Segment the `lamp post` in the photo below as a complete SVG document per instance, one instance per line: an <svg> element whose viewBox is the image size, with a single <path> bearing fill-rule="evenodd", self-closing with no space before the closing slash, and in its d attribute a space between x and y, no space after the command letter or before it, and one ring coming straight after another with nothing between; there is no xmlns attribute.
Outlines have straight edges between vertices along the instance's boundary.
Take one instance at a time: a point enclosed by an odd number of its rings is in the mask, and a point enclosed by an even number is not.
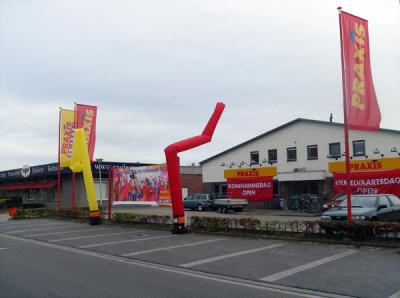
<svg viewBox="0 0 400 298"><path fill-rule="evenodd" d="M101 162L104 160L101 158L97 158L96 161L98 163L99 175L99 186L100 190L99 194L100 204L100 216L102 216L103 209L102 196L102 185L101 168Z"/></svg>

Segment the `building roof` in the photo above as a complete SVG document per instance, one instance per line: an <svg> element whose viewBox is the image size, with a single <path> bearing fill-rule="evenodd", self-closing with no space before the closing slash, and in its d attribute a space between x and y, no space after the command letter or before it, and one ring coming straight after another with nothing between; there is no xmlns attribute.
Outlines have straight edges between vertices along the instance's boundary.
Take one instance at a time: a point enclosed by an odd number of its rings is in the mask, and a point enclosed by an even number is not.
<svg viewBox="0 0 400 298"><path fill-rule="evenodd" d="M275 128L255 137L237 145L219 153L204 160L200 162L201 165L213 159L223 155L234 150L244 146L252 142L262 138L278 131L284 128L291 126L300 122L305 122L315 124L329 125L334 126L342 127L345 125L342 123L332 122L319 120L315 120L302 118L298 118L294 120L293 120ZM380 129L377 131L384 132L395 133L400 134L400 131L396 130L386 129Z"/></svg>

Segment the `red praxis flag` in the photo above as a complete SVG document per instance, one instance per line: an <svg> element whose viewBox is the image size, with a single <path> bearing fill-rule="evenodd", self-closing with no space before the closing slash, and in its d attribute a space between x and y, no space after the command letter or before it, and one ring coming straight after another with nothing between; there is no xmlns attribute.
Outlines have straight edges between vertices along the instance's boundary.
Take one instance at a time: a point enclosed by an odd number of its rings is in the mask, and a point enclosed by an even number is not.
<svg viewBox="0 0 400 298"><path fill-rule="evenodd" d="M246 178L242 179L234 178L227 178L227 190L228 196L232 198L236 198L247 199L253 201L267 201L273 199L273 177L256 177L252 178Z"/></svg>
<svg viewBox="0 0 400 298"><path fill-rule="evenodd" d="M75 114L76 112L75 119L76 123L75 124L75 128L83 128L84 130L88 147L89 157L92 162L93 158L96 138L96 125L97 107L95 106L84 105L80 104L76 104L75 109Z"/></svg>
<svg viewBox="0 0 400 298"><path fill-rule="evenodd" d="M361 130L376 130L380 128L381 115L374 88L371 69L370 60L368 29L368 21L347 13L341 11L340 20L342 41L344 72L345 78L344 82L348 124L350 129Z"/></svg>
<svg viewBox="0 0 400 298"><path fill-rule="evenodd" d="M350 178L350 182L351 192L355 194L386 194L384 193L394 194L400 197L400 170L389 170L387 171L361 172L355 172L351 173ZM347 184L346 177L346 173L333 173L334 187L334 193L338 194L341 193L345 193Z"/></svg>

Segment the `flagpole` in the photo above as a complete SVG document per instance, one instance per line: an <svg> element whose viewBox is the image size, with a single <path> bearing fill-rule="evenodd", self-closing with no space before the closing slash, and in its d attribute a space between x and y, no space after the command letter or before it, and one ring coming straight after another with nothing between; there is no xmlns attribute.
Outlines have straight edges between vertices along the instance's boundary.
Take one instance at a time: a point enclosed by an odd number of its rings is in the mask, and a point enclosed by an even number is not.
<svg viewBox="0 0 400 298"><path fill-rule="evenodd" d="M71 206L73 210L75 207L75 188L76 176L75 172L72 172L72 189ZM75 101L74 103L74 129L76 129L77 120L77 116L76 107L77 103Z"/></svg>
<svg viewBox="0 0 400 298"><path fill-rule="evenodd" d="M344 126L345 148L345 154L346 176L346 183L347 205L347 214L348 222L350 225L352 221L351 198L350 174L350 161L349 138L349 128L348 123L347 102L346 98L345 79L345 72L343 46L342 20L341 19L341 7L338 7L339 17L340 34L341 48L341 55L342 77L343 99L344 122Z"/></svg>
<svg viewBox="0 0 400 298"><path fill-rule="evenodd" d="M59 107L59 121L58 138L58 170L57 187L57 206L59 210L61 207L61 201L60 184L60 133L61 115L61 107Z"/></svg>

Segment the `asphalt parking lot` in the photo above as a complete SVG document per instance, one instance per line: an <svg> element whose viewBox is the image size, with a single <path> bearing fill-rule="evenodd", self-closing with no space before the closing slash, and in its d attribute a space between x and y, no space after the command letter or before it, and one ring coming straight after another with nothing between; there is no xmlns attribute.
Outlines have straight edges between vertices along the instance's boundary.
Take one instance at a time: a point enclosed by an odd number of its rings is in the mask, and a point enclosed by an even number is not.
<svg viewBox="0 0 400 298"><path fill-rule="evenodd" d="M149 266L156 270L169 270L185 276L209 276L222 282L233 282L279 289L309 297L313 295L317 297L400 297L400 255L397 249L369 248L359 248L342 245L333 245L309 243L196 234L173 235L168 231L110 225L89 226L88 224L62 220L39 219L17 221L0 221L0 262L2 269L0 273L1 283L18 273L18 267L10 269L11 258L18 258L18 249L23 246L31 245L61 250L86 255L88 263L92 258L101 257L117 262L129 262L143 266ZM9 288L0 286L0 297L9 297Z"/></svg>

